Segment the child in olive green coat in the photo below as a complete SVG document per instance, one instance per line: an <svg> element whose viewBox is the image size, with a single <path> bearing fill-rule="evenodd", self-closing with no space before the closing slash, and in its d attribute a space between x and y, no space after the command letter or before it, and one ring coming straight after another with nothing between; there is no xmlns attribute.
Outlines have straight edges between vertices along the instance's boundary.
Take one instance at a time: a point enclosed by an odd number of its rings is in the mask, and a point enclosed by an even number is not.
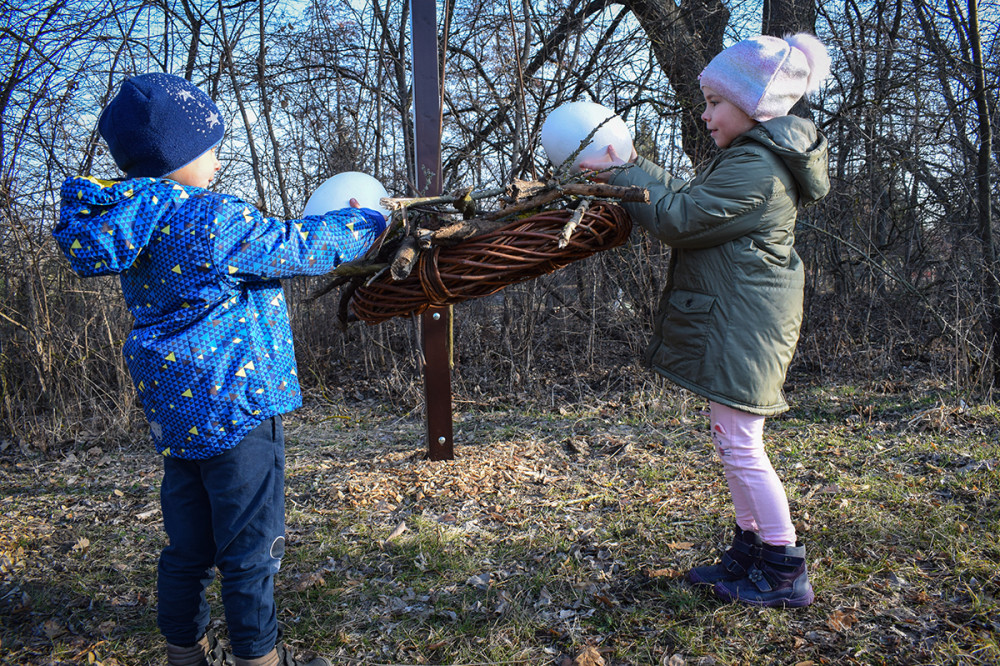
<svg viewBox="0 0 1000 666"><path fill-rule="evenodd" d="M712 437L727 478L736 513L736 537L718 564L693 568L688 577L694 584L710 586L719 598L764 606L807 606L815 597L807 575L804 546L798 545L785 491L763 448L764 418L788 410L781 388L798 340L803 308L804 270L793 245L797 207L819 200L829 192L827 141L812 122L787 113L804 94L815 91L828 73L830 60L824 45L811 35L799 34L782 39L764 35L738 42L715 57L699 76L706 105L702 118L717 145L723 150L691 181L681 181L633 152L626 162L610 146L604 158L581 164L616 185L640 186L650 190L650 204L624 204L631 215L647 232L673 247L667 279L645 359L657 373L709 400ZM608 169L629 164L631 169Z"/></svg>

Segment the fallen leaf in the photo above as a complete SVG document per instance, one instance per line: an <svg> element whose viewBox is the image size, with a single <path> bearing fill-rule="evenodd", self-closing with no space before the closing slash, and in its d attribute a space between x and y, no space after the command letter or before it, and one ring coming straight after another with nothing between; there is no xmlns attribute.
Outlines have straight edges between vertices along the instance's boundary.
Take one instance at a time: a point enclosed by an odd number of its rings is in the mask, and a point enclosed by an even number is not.
<svg viewBox="0 0 1000 666"><path fill-rule="evenodd" d="M319 571L304 575L299 580L294 589L299 592L312 588L325 586L325 580L322 574Z"/></svg>
<svg viewBox="0 0 1000 666"><path fill-rule="evenodd" d="M389 536L387 537L386 542L392 541L392 540L397 538L404 533L408 529L404 521L399 523Z"/></svg>
<svg viewBox="0 0 1000 666"><path fill-rule="evenodd" d="M72 548L72 550L81 552L85 553L89 549L90 543L89 539L85 537L80 537L77 541Z"/></svg>
<svg viewBox="0 0 1000 666"><path fill-rule="evenodd" d="M467 584L481 590L485 590L489 588L490 584L491 574L487 572L477 576L471 576L466 581Z"/></svg>
<svg viewBox="0 0 1000 666"><path fill-rule="evenodd" d="M684 575L683 571L671 568L661 568L657 569L647 569L645 572L649 578L677 578Z"/></svg>
<svg viewBox="0 0 1000 666"><path fill-rule="evenodd" d="M667 544L669 549L676 550L683 550L690 549L694 547L694 543L690 542L675 542Z"/></svg>
<svg viewBox="0 0 1000 666"><path fill-rule="evenodd" d="M617 601L602 594L594 594L594 599L599 602L610 608L612 608L618 605Z"/></svg>
<svg viewBox="0 0 1000 666"><path fill-rule="evenodd" d="M858 621L857 617L851 612L846 612L839 610L835 610L829 617L827 621L827 626L833 631L840 632L850 628L854 624Z"/></svg>
<svg viewBox="0 0 1000 666"><path fill-rule="evenodd" d="M588 645L583 650L572 662L573 666L605 666L605 661L597 649Z"/></svg>
<svg viewBox="0 0 1000 666"><path fill-rule="evenodd" d="M66 627L58 621L54 619L48 619L43 624L43 631L50 640L62 635L67 631Z"/></svg>

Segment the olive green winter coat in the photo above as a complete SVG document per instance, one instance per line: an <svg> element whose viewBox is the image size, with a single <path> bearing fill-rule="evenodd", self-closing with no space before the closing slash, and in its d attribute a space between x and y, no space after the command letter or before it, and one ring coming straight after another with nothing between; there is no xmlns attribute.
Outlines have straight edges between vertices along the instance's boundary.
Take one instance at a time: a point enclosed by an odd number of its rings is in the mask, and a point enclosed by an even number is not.
<svg viewBox="0 0 1000 666"><path fill-rule="evenodd" d="M646 187L650 193L650 204L624 204L634 220L654 236L673 248L666 283L654 324L654 333L645 358L655 371L683 387L716 402L767 417L788 410L781 387L797 343L802 318L804 273L801 261L793 246L797 206L817 201L829 192L827 140L810 121L790 115L763 122L736 139L691 181L678 180L645 158L613 177L613 184Z"/></svg>

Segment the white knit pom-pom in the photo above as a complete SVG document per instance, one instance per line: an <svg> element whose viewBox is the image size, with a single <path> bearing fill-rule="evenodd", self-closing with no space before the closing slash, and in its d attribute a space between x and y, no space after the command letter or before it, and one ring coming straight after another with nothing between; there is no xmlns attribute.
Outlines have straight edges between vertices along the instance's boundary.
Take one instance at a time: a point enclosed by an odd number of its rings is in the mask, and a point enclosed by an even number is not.
<svg viewBox="0 0 1000 666"><path fill-rule="evenodd" d="M815 93L831 71L831 58L825 45L813 35L805 32L787 36L783 39L793 47L798 49L804 53L810 68L810 73L807 81L806 94Z"/></svg>

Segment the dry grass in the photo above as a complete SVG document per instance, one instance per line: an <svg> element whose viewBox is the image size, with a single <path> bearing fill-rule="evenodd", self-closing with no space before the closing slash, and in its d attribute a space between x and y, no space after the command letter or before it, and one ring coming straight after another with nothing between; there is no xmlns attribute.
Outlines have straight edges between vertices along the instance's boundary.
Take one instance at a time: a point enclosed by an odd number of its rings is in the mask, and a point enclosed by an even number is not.
<svg viewBox="0 0 1000 666"><path fill-rule="evenodd" d="M344 664L824 664L984 664L1000 662L1000 625L998 621L1000 494L998 415L992 406L967 407L933 388L885 384L860 387L799 387L793 390L794 411L770 422L766 436L802 531L819 600L797 612L722 605L682 582L684 570L715 557L732 519L723 480L708 443L700 401L666 390L637 389L573 404L551 401L544 407L457 402L455 461L426 462L420 413L401 414L371 401L301 410L287 419L289 548L278 583L279 612L289 642L303 653L318 651ZM162 644L155 626L155 561L163 540L158 510L159 465L151 450L138 446L118 450L95 440L58 453L0 452L0 659L13 664L161 664ZM222 613L216 588L211 596L219 618Z"/></svg>

